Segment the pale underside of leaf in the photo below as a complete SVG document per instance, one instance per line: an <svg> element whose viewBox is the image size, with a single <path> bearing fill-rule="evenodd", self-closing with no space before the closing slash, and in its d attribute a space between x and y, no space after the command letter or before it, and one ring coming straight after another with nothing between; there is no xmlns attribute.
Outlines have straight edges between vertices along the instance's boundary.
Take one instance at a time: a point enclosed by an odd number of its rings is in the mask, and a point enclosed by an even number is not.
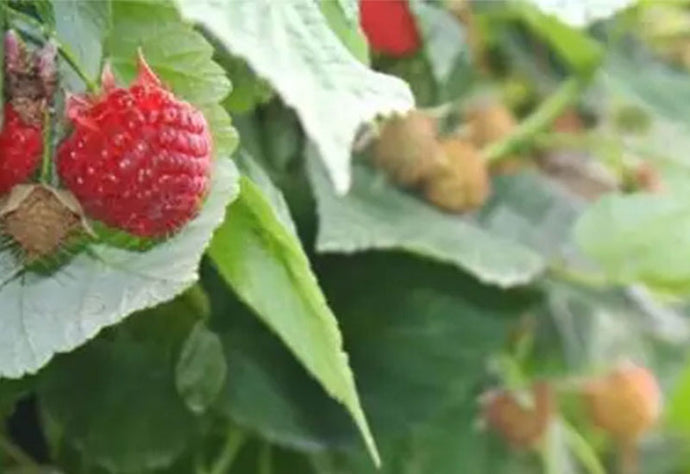
<svg viewBox="0 0 690 474"><path fill-rule="evenodd" d="M350 253L372 249L401 249L455 265L477 277L480 281L505 287L528 283L540 274L545 264L541 256L523 245L492 234L462 217L444 213L403 192L363 165L353 166L354 185L348 196L338 197L326 178L322 167L316 160L312 149L309 158L309 174L316 197L319 217L319 229L317 239L317 251Z"/></svg>
<svg viewBox="0 0 690 474"><path fill-rule="evenodd" d="M56 353L70 351L92 338L103 328L117 323L133 312L167 301L195 282L198 277L198 263L215 229L223 220L227 203L238 194L237 176L234 164L226 158L218 161L212 190L200 215L176 235L147 251L135 251L98 244L92 245L52 273L44 274L29 271L18 274L20 268L15 258L7 251L0 255L0 272L3 276L0 298L3 313L0 317L0 377L18 378L27 373L33 373L47 363Z"/></svg>
<svg viewBox="0 0 690 474"><path fill-rule="evenodd" d="M360 127L380 114L406 111L413 107L414 100L408 86L399 79L372 71L356 60L330 29L316 2L312 0L283 0L279 2L265 0L243 1L177 1L184 15L201 23L220 39L232 53L244 58L258 74L268 80L286 103L295 109L308 136L316 145L338 192L345 193L350 187L350 150Z"/></svg>

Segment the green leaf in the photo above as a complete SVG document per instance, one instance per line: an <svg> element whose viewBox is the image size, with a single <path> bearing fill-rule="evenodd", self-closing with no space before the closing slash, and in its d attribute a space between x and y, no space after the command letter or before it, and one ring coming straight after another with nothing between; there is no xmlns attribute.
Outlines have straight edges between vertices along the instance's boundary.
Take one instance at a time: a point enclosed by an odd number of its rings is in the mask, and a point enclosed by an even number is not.
<svg viewBox="0 0 690 474"><path fill-rule="evenodd" d="M436 80L440 84L447 84L458 62L463 61L467 64L469 52L464 32L457 19L447 10L428 3L413 1L410 5L414 13L424 39L424 48Z"/></svg>
<svg viewBox="0 0 690 474"><path fill-rule="evenodd" d="M649 119L648 128L637 133L624 133L618 128L612 128L615 138L621 140L626 152L653 161L655 166L664 173L664 181L670 187L687 188L690 158L685 151L690 145L690 115L684 105L690 98L690 75L685 71L673 68L654 57L639 44L633 43L634 47L613 49L609 54L600 76L600 94L605 94L608 100L602 104L607 108L601 111L603 115L615 116L624 107L633 107Z"/></svg>
<svg viewBox="0 0 690 474"><path fill-rule="evenodd" d="M309 174L317 201L319 220L319 232L317 238L317 250L324 252L339 252L348 253L373 249L401 249L433 259L453 264L471 273L482 281L505 287L527 283L540 274L544 267L544 262L540 255L521 245L485 231L467 219L441 212L410 195L400 190L370 169L360 165L353 166L354 185L349 195L338 197L313 154L309 158Z"/></svg>
<svg viewBox="0 0 690 474"><path fill-rule="evenodd" d="M351 451L335 452L312 456L317 474L398 474L402 472L413 474L439 473L446 474L532 474L540 471L533 457L517 456L506 449L505 443L478 427L479 405L475 399L457 400L452 406L447 408L429 424L403 438L393 438L383 449L385 462L382 470L376 471L367 466L360 453Z"/></svg>
<svg viewBox="0 0 690 474"><path fill-rule="evenodd" d="M686 438L690 438L690 404L687 403L690 396L690 365L686 362L685 366L680 374L675 386L671 392L669 399L664 411L664 418L667 424L673 431L681 434Z"/></svg>
<svg viewBox="0 0 690 474"><path fill-rule="evenodd" d="M4 419L5 417L13 412L15 404L20 398L28 393L32 387L35 378L28 377L17 380L8 380L6 379L0 380L0 419Z"/></svg>
<svg viewBox="0 0 690 474"><path fill-rule="evenodd" d="M378 463L378 454L358 398L353 376L342 348L342 340L337 323L323 296L299 241L291 229L285 226L259 187L247 178L242 178L240 195L237 201L229 207L225 222L217 231L210 246L209 253L220 273L239 295L272 330L276 332L310 373L321 383L328 393L348 409L360 430L374 460Z"/></svg>
<svg viewBox="0 0 690 474"><path fill-rule="evenodd" d="M624 283L644 282L655 289L686 294L690 289L690 196L674 194L653 195L648 194L612 195L604 197L585 212L578 222L575 231L577 241L585 253L599 263L613 282Z"/></svg>
<svg viewBox="0 0 690 474"><path fill-rule="evenodd" d="M61 45L71 53L89 77L94 78L98 76L100 72L103 49L103 42L110 27L112 13L110 0L100 1L60 0L53 3L53 10L56 33Z"/></svg>
<svg viewBox="0 0 690 474"><path fill-rule="evenodd" d="M38 389L41 411L69 445L76 448L89 472L97 466L116 473L146 472L169 466L184 452L195 433L195 420L175 389L175 366L178 348L201 315L193 313L196 305L188 301L195 296L189 293L178 299L151 310L135 315L125 324L102 336L76 351L56 359L41 376Z"/></svg>
<svg viewBox="0 0 690 474"><path fill-rule="evenodd" d="M32 271L22 271L20 264L8 250L0 255L0 267L3 277L0 292L0 305L5 309L0 324L0 376L15 378L37 370L58 352L70 351L95 336L102 328L119 322L133 312L171 299L196 281L198 263L215 229L224 217L226 205L238 193L236 169L231 161L222 158L216 164L212 189L199 216L177 234L147 251L136 251L117 248L98 243L91 245L88 251L74 256L65 264L49 274Z"/></svg>
<svg viewBox="0 0 690 474"><path fill-rule="evenodd" d="M492 196L477 213L476 220L481 227L493 234L522 244L543 256L546 261L555 258L562 260L577 260L579 256L575 245L572 240L572 228L584 205L581 199L575 196L542 174L534 172L522 172L514 174L494 177Z"/></svg>
<svg viewBox="0 0 690 474"><path fill-rule="evenodd" d="M217 50L218 61L225 69L229 77L232 77L232 91L224 101L224 106L232 113L244 114L250 112L256 107L270 100L274 94L269 84L254 73L246 62L242 59L229 54L221 50Z"/></svg>
<svg viewBox="0 0 690 474"><path fill-rule="evenodd" d="M220 39L232 53L245 59L256 73L268 80L286 103L296 110L306 133L316 145L339 192L346 192L350 184L350 150L359 127L379 114L408 110L414 105L410 89L399 79L371 71L353 57L329 27L315 0L255 1L213 2L208 0L194 1L178 1L184 15L199 22Z"/></svg>
<svg viewBox="0 0 690 474"><path fill-rule="evenodd" d="M184 343L176 367L176 384L178 392L182 397L191 411L198 414L204 413L219 394L225 382L227 367L223 353L222 345L218 337L214 333L207 329L203 322L198 322Z"/></svg>
<svg viewBox="0 0 690 474"><path fill-rule="evenodd" d="M486 356L502 346L510 320L526 311L533 302L526 294L481 286L468 276L458 275L454 269L405 256L373 254L353 257L330 257L318 260L319 275L329 300L337 312L366 412L378 440L403 437L413 428L423 426L449 403L469 397L484 371ZM237 423L276 443L306 451L354 446L355 434L343 414L279 343L278 339L251 319L231 295L213 290L214 327L223 340L232 373L221 406ZM396 460L384 456L384 467ZM213 279L205 275L204 282L213 285Z"/></svg>
<svg viewBox="0 0 690 474"><path fill-rule="evenodd" d="M327 395L325 391L289 351L285 344L230 293L224 288L225 284L211 269L204 276L204 283L211 292L214 309L213 327L222 340L227 363L231 370L217 407L236 424L270 442L298 450L311 450L339 445L345 442L359 446L358 434L342 405Z"/></svg>
<svg viewBox="0 0 690 474"><path fill-rule="evenodd" d="M556 52L566 63L570 67L581 74L589 74L598 66L604 55L604 51L601 45L584 31L577 30L563 23L556 18L542 13L535 8L531 8L527 5L523 5L520 11L524 20L528 26L554 48Z"/></svg>
<svg viewBox="0 0 690 474"><path fill-rule="evenodd" d="M687 344L690 327L682 316L668 308L664 308L639 289L602 288L596 289L552 279L546 279L541 285L544 290L543 308L537 313L545 319L537 339L535 359L540 371L555 369L557 361L560 365L558 374L587 373L594 368L605 367L613 361L625 358L646 362L649 367L653 364L651 342L663 342L667 349L673 347L682 348Z"/></svg>
<svg viewBox="0 0 690 474"><path fill-rule="evenodd" d="M351 0L320 0L321 11L327 20L329 25L343 43L354 56L364 64L369 64L369 49L367 40L359 24L359 7L357 1Z"/></svg>
<svg viewBox="0 0 690 474"><path fill-rule="evenodd" d="M201 108L210 124L213 133L215 154L219 156L228 156L237 145L237 136L232 128L230 118L219 104L230 93L231 85L222 67L212 61L213 47L189 25L182 22L177 11L171 3L159 0L136 1L114 2L112 8L113 27L106 41L106 51L114 72L124 83L128 83L135 77L137 65L137 51L140 47L149 65L176 94Z"/></svg>

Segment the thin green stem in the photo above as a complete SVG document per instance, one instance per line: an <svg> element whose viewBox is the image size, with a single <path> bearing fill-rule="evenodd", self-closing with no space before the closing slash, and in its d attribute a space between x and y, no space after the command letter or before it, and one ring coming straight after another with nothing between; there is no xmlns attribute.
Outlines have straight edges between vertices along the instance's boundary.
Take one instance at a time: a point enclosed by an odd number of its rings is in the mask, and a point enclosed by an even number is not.
<svg viewBox="0 0 690 474"><path fill-rule="evenodd" d="M561 421L565 436L566 442L572 451L589 474L606 474L606 471L593 448L581 434L572 426L564 420Z"/></svg>
<svg viewBox="0 0 690 474"><path fill-rule="evenodd" d="M245 443L247 438L243 432L235 428L231 428L227 436L225 444L222 450L209 470L209 474L227 474L231 468L238 454Z"/></svg>
<svg viewBox="0 0 690 474"><path fill-rule="evenodd" d="M268 442L264 442L259 453L258 458L258 463L257 470L258 474L272 474L273 471L272 466L272 447Z"/></svg>
<svg viewBox="0 0 690 474"><path fill-rule="evenodd" d="M590 82L590 77L584 77L576 76L564 81L554 93L548 98L508 136L502 140L488 145L483 151L484 158L490 163L496 163L512 155L549 126L569 106L576 102L582 92Z"/></svg>
<svg viewBox="0 0 690 474"><path fill-rule="evenodd" d="M584 133L578 134L554 132L545 132L534 136L533 143L535 147L545 149L558 148L562 148L578 150L590 150L596 148L619 146L619 141L605 137L600 134Z"/></svg>
<svg viewBox="0 0 690 474"><path fill-rule="evenodd" d="M41 471L41 466L36 462L22 450L7 439L4 436L0 435L0 451L4 452L8 456L16 463L24 468L26 472L39 474Z"/></svg>
<svg viewBox="0 0 690 474"><path fill-rule="evenodd" d="M550 265L549 270L553 275L567 281L571 282L592 288L598 289L607 287L612 285L612 283L605 275L593 273L588 273L580 271L564 265L554 263Z"/></svg>
<svg viewBox="0 0 690 474"><path fill-rule="evenodd" d="M553 435L549 432L543 441L538 445L538 453L541 461L543 474L559 474L560 472L558 463L553 451L554 446L550 439ZM549 427L549 431L553 430L553 426Z"/></svg>
<svg viewBox="0 0 690 474"><path fill-rule="evenodd" d="M87 88L90 92L96 92L98 89L96 82L91 79L78 62L71 51L60 44L58 44L58 50L63 59L67 62L74 71L82 80L85 84Z"/></svg>
<svg viewBox="0 0 690 474"><path fill-rule="evenodd" d="M618 455L618 470L619 474L637 474L639 470L639 461L638 457L639 455L638 448L635 442L631 440L627 440L620 443L618 447L619 450Z"/></svg>
<svg viewBox="0 0 690 474"><path fill-rule="evenodd" d="M94 92L98 90L96 82L86 73L77 60L71 50L56 40L56 42L59 54L69 65L85 84L90 92ZM44 24L31 16L10 7L4 3L0 2L3 6L3 10L9 20L13 19L24 22L39 31L48 39L55 39L54 32Z"/></svg>
<svg viewBox="0 0 690 474"><path fill-rule="evenodd" d="M43 151L41 172L40 176L40 180L43 184L50 185L52 184L52 149L51 145L52 135L52 130L51 111L50 106L46 103L43 120Z"/></svg>

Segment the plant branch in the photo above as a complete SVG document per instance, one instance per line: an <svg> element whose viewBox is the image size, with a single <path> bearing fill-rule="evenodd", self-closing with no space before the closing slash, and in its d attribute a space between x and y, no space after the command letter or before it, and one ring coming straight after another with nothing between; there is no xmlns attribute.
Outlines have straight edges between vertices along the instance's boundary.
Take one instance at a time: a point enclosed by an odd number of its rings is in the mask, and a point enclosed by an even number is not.
<svg viewBox="0 0 690 474"><path fill-rule="evenodd" d="M239 452L246 440L246 435L242 432L235 428L231 428L228 433L224 447L209 470L209 474L227 474L232 466Z"/></svg>
<svg viewBox="0 0 690 474"><path fill-rule="evenodd" d="M523 121L519 125L509 136L502 140L488 145L483 151L483 156L488 163L497 163L513 154L550 125L567 107L576 102L580 95L589 83L590 77L575 76L565 80L553 94L544 101L540 105L532 114Z"/></svg>
<svg viewBox="0 0 690 474"><path fill-rule="evenodd" d="M84 70L76 58L71 50L57 40L53 31L36 19L29 15L3 4L3 10L9 20L14 19L25 23L38 30L46 38L55 40L60 55L80 78L85 84L90 92L94 92L98 90L97 84Z"/></svg>

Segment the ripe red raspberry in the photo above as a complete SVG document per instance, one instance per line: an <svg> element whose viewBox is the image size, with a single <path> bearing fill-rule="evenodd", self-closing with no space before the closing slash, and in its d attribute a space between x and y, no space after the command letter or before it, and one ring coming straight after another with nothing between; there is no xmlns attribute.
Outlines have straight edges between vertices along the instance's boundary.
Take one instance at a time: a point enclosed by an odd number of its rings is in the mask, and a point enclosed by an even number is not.
<svg viewBox="0 0 690 474"><path fill-rule="evenodd" d="M77 198L88 216L141 237L161 237L178 230L197 214L210 183L211 155L212 142L208 125L202 113L191 105L178 99L164 87L140 54L138 77L128 89L117 87L108 67L104 71L102 81L103 93L95 97L71 97L67 106L67 114L74 124L74 131L59 147L57 159L58 171L62 182Z"/></svg>
<svg viewBox="0 0 690 474"><path fill-rule="evenodd" d="M362 27L373 50L393 56L403 56L413 53L419 48L421 41L414 19L410 11L407 0L360 0L360 20Z"/></svg>
<svg viewBox="0 0 690 474"><path fill-rule="evenodd" d="M14 186L25 181L37 168L41 160L43 146L41 128L25 123L11 104L7 103L4 107L4 124L0 136L0 194L7 193Z"/></svg>

